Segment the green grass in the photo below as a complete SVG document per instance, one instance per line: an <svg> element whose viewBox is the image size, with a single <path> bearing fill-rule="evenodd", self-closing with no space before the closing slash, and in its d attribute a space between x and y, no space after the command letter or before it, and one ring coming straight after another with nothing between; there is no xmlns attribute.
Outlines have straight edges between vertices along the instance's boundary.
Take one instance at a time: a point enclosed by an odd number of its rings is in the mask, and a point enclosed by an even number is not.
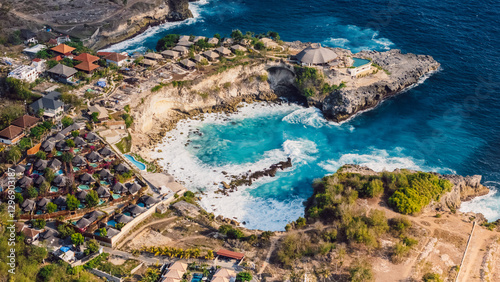
<svg viewBox="0 0 500 282"><path fill-rule="evenodd" d="M121 153L126 153L130 152L132 143L130 133L128 136L123 138L120 142L116 143L116 147L120 150Z"/></svg>

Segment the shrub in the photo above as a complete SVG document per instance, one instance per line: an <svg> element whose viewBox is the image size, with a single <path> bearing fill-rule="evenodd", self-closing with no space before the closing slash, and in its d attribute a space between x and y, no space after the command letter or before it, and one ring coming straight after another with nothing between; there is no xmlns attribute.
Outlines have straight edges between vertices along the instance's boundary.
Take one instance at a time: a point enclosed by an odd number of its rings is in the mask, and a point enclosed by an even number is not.
<svg viewBox="0 0 500 282"><path fill-rule="evenodd" d="M232 228L229 231L228 229L226 236L227 234L228 238L235 239L240 239L246 236L244 234L241 230Z"/></svg>
<svg viewBox="0 0 500 282"><path fill-rule="evenodd" d="M379 210L372 209L369 214L367 218L367 222L370 227L379 235L386 233L389 229L387 218L386 219L385 214L383 211Z"/></svg>
<svg viewBox="0 0 500 282"><path fill-rule="evenodd" d="M63 239L74 234L74 229L70 226L66 224L62 224L58 225L57 229Z"/></svg>
<svg viewBox="0 0 500 282"><path fill-rule="evenodd" d="M397 217L399 218L393 218L389 221L390 229L397 234L404 234L412 225L411 220L410 222L407 218L401 217Z"/></svg>
<svg viewBox="0 0 500 282"><path fill-rule="evenodd" d="M72 243L76 246L82 245L84 242L84 238L82 234L78 233L75 233L71 235L71 239Z"/></svg>
<svg viewBox="0 0 500 282"><path fill-rule="evenodd" d="M33 222L33 226L38 229L43 229L46 225L46 221L43 219L35 219Z"/></svg>
<svg viewBox="0 0 500 282"><path fill-rule="evenodd" d="M332 229L330 230L324 230L321 236L322 236L322 239L327 242L335 242L337 238L337 233L338 233L336 229Z"/></svg>
<svg viewBox="0 0 500 282"><path fill-rule="evenodd" d="M61 121L62 125L65 127L72 125L74 123L73 119L67 116L66 116L62 118Z"/></svg>
<svg viewBox="0 0 500 282"><path fill-rule="evenodd" d="M251 281L252 280L252 276L250 272L242 271L244 272L239 272L236 277L236 281L241 282L247 281Z"/></svg>
<svg viewBox="0 0 500 282"><path fill-rule="evenodd" d="M382 181L378 179L373 179L367 183L363 186L362 195L369 198L378 197L382 195L384 191L384 187Z"/></svg>
<svg viewBox="0 0 500 282"><path fill-rule="evenodd" d="M440 276L439 274L433 273L426 273L422 278L424 282L441 282L443 281Z"/></svg>
<svg viewBox="0 0 500 282"><path fill-rule="evenodd" d="M368 227L364 221L359 218L355 218L345 229L346 236L349 241L353 241L358 243L362 243L368 246L376 246L377 242L375 237L372 231Z"/></svg>
<svg viewBox="0 0 500 282"><path fill-rule="evenodd" d="M228 231L232 229L233 228L229 225L221 225L218 230L219 233L226 235L228 232Z"/></svg>
<svg viewBox="0 0 500 282"><path fill-rule="evenodd" d="M356 282L364 282L373 281L374 279L372 271L371 265L367 262L356 261L349 269L349 281Z"/></svg>
<svg viewBox="0 0 500 282"><path fill-rule="evenodd" d="M56 211L57 209L57 205L51 202L47 204L47 211L48 213L52 213Z"/></svg>

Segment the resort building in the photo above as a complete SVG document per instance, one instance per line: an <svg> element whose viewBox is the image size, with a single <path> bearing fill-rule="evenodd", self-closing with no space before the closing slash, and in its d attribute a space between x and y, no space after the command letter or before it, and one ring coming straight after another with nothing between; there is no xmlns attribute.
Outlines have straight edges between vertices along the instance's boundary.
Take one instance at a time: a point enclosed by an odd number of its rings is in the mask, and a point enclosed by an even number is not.
<svg viewBox="0 0 500 282"><path fill-rule="evenodd" d="M38 42L36 38L36 34L33 32L29 30L25 29L21 29L20 34L21 39L25 40L24 41L24 44L28 45L29 44L37 44Z"/></svg>
<svg viewBox="0 0 500 282"><path fill-rule="evenodd" d="M189 50L187 47L178 45L176 46L171 50L178 52L179 52L180 55L183 56L188 54Z"/></svg>
<svg viewBox="0 0 500 282"><path fill-rule="evenodd" d="M43 73L45 70L45 61L44 59L36 58L32 60L32 65L36 70L38 73L39 74Z"/></svg>
<svg viewBox="0 0 500 282"><path fill-rule="evenodd" d="M201 63L205 60L207 59L201 55L198 54L194 56L193 60L197 63Z"/></svg>
<svg viewBox="0 0 500 282"><path fill-rule="evenodd" d="M230 47L233 52L239 51L242 52L246 52L247 50L246 48L238 44L234 45Z"/></svg>
<svg viewBox="0 0 500 282"><path fill-rule="evenodd" d="M180 36L179 41L179 42L184 41L190 41L190 36L184 35L182 36Z"/></svg>
<svg viewBox="0 0 500 282"><path fill-rule="evenodd" d="M222 56L227 56L231 55L231 51L228 48L224 47L219 47L214 50Z"/></svg>
<svg viewBox="0 0 500 282"><path fill-rule="evenodd" d="M141 64L146 67L151 67L156 65L156 61L148 59L144 59L142 60L141 60L140 64Z"/></svg>
<svg viewBox="0 0 500 282"><path fill-rule="evenodd" d="M183 67L189 70L194 69L196 67L196 63L195 63L192 61L188 59L183 59L185 60L181 60L180 63Z"/></svg>
<svg viewBox="0 0 500 282"><path fill-rule="evenodd" d="M14 125L11 125L6 128L0 131L0 143L1 143L9 145L15 144L21 140L21 138L25 136L24 132L22 128Z"/></svg>
<svg viewBox="0 0 500 282"><path fill-rule="evenodd" d="M170 50L166 50L160 53L166 58L169 59L175 59L179 57L180 55L180 53L176 51Z"/></svg>
<svg viewBox="0 0 500 282"><path fill-rule="evenodd" d="M73 58L73 60L84 62L88 62L92 63L99 60L99 57L91 55L87 53L83 53Z"/></svg>
<svg viewBox="0 0 500 282"><path fill-rule="evenodd" d="M60 55L64 57L73 57L72 52L76 49L65 44L60 44L50 49L51 50Z"/></svg>
<svg viewBox="0 0 500 282"><path fill-rule="evenodd" d="M64 104L58 100L61 94L59 92L53 91L29 105L34 113L39 113L41 109L43 112L43 116L50 118L61 116L64 110Z"/></svg>
<svg viewBox="0 0 500 282"><path fill-rule="evenodd" d="M178 46L182 46L189 47L193 45L195 43L188 41L179 41L178 44Z"/></svg>
<svg viewBox="0 0 500 282"><path fill-rule="evenodd" d="M213 37L209 39L208 42L209 44L216 45L219 43L219 39L214 37Z"/></svg>
<svg viewBox="0 0 500 282"><path fill-rule="evenodd" d="M88 110L88 114L91 115L94 113L97 113L97 119L100 121L106 120L109 118L108 111L103 107L97 104L96 105L90 106Z"/></svg>
<svg viewBox="0 0 500 282"><path fill-rule="evenodd" d="M73 84L73 77L78 71L74 68L66 66L62 64L59 64L54 67L48 71L49 74L54 80L66 83Z"/></svg>
<svg viewBox="0 0 500 282"><path fill-rule="evenodd" d="M99 65L94 64L91 62L87 61L83 61L83 62L75 66L75 69L77 69L86 73L89 74L93 73L93 71L100 67L99 66Z"/></svg>
<svg viewBox="0 0 500 282"><path fill-rule="evenodd" d="M23 130L27 130L31 128L36 125L39 121L39 118L34 117L29 115L23 115L12 122L11 125L17 126L23 129Z"/></svg>
<svg viewBox="0 0 500 282"><path fill-rule="evenodd" d="M322 47L320 43L316 44L313 44L296 55L298 63L304 66L322 66L330 64L334 64L334 60L338 57L336 53L332 50L327 48Z"/></svg>
<svg viewBox="0 0 500 282"><path fill-rule="evenodd" d="M35 67L24 65L22 65L17 67L8 74L8 77L10 77L25 81L31 83L35 81L39 76L39 73Z"/></svg>
<svg viewBox="0 0 500 282"><path fill-rule="evenodd" d="M202 36L196 36L193 41L196 42L200 40L206 40L206 37Z"/></svg>
<svg viewBox="0 0 500 282"><path fill-rule="evenodd" d="M219 54L217 52L210 50L209 51L205 51L202 55L206 57L209 61L213 61L217 59L218 57L219 59Z"/></svg>
<svg viewBox="0 0 500 282"><path fill-rule="evenodd" d="M264 38L260 39L260 40L264 45L266 48L271 49L278 48L279 46L279 44L278 44L273 40L269 38Z"/></svg>
<svg viewBox="0 0 500 282"><path fill-rule="evenodd" d="M33 58L34 57L36 57L36 55L38 52L43 50L47 48L46 46L41 44L38 44L32 47L23 49L23 52L29 56Z"/></svg>
<svg viewBox="0 0 500 282"><path fill-rule="evenodd" d="M228 46L233 45L234 41L233 39L229 38L225 38L223 42L223 44Z"/></svg>
<svg viewBox="0 0 500 282"><path fill-rule="evenodd" d="M119 67L124 66L127 62L127 58L129 57L122 54L116 53L111 53L104 57L105 61L106 59L107 64L114 64L118 66Z"/></svg>
<svg viewBox="0 0 500 282"><path fill-rule="evenodd" d="M144 55L144 58L152 60L160 60L164 57L163 56L157 53L148 53Z"/></svg>

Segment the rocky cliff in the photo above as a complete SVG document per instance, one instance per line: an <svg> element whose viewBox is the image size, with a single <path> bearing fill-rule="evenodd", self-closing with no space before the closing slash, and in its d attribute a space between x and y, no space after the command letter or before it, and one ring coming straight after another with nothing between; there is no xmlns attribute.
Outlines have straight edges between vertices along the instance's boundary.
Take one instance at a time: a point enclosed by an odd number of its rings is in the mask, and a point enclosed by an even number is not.
<svg viewBox="0 0 500 282"><path fill-rule="evenodd" d="M338 122L345 120L359 112L374 107L387 98L397 94L411 86L416 84L426 75L438 69L440 64L430 56L426 55L403 54L398 50L394 49L386 52L364 51L357 54L355 57L368 58L387 72L388 77L385 79L366 86L345 88L338 90L323 98L317 99L311 99L311 104L320 108L326 117Z"/></svg>

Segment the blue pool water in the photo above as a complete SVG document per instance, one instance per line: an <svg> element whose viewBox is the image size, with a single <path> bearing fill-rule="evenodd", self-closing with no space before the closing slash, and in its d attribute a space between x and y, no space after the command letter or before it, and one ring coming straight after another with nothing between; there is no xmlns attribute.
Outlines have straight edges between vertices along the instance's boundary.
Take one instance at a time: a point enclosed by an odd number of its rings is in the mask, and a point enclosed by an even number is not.
<svg viewBox="0 0 500 282"><path fill-rule="evenodd" d="M353 57L353 65L351 66L355 67L359 67L369 63L371 62L369 60Z"/></svg>
<svg viewBox="0 0 500 282"><path fill-rule="evenodd" d="M137 167L141 170L146 170L146 165L141 162L137 161L133 156L127 154L123 155Z"/></svg>
<svg viewBox="0 0 500 282"><path fill-rule="evenodd" d="M54 186L51 186L50 191L53 192L58 192L59 188Z"/></svg>
<svg viewBox="0 0 500 282"><path fill-rule="evenodd" d="M117 222L113 220L109 220L107 223L107 225L114 227L115 227L116 223Z"/></svg>
<svg viewBox="0 0 500 282"><path fill-rule="evenodd" d="M129 212L123 212L124 215L131 216L131 213Z"/></svg>
<svg viewBox="0 0 500 282"><path fill-rule="evenodd" d="M117 194L113 194L112 196L113 200L114 198L115 200L120 198L121 196Z"/></svg>
<svg viewBox="0 0 500 282"><path fill-rule="evenodd" d="M105 186L109 186L111 184L109 182L105 181L100 181L100 184Z"/></svg>
<svg viewBox="0 0 500 282"><path fill-rule="evenodd" d="M82 190L89 190L90 188L90 186L88 185L82 185L84 184L78 186L78 188Z"/></svg>
<svg viewBox="0 0 500 282"><path fill-rule="evenodd" d="M136 204L140 207L145 207L144 203L138 203Z"/></svg>
<svg viewBox="0 0 500 282"><path fill-rule="evenodd" d="M64 173L62 169L61 169L57 171L56 174L57 175L63 175L63 173Z"/></svg>
<svg viewBox="0 0 500 282"><path fill-rule="evenodd" d="M154 154L165 159L162 164L190 189L203 189L207 191L201 203L208 210L247 222L247 227L279 230L303 213L302 201L312 193L311 183L314 179L334 171L343 163L359 163L378 170L402 167L450 173L483 175L483 182L494 190L488 195L463 204L462 209L482 212L490 220L500 218L500 193L496 193L500 178L499 146L500 126L499 76L500 72L500 2L496 1L381 1L336 1L334 6L330 1L257 0L253 1L215 0L189 4L197 17L181 23L171 23L151 29L139 36L110 48L116 51L144 51L155 46L157 39L168 33L189 34L211 36L216 33L227 35L235 28L260 32L276 29L285 41L298 40L323 43L323 45L347 48L355 52L366 49L382 50L397 48L405 52L431 55L442 64L442 69L427 79L424 83L341 125L326 122L318 111L294 106L276 107L263 106L240 112L227 121L208 118L203 122L192 121L169 133L174 139L160 146L163 152ZM283 160L292 157L294 167L278 174L275 178L261 179L248 188L241 188L227 198L213 193L216 188L212 183L229 180L222 172L235 174L263 169L276 162ZM191 135L189 145L185 147L189 128L200 130L204 136Z"/></svg>

